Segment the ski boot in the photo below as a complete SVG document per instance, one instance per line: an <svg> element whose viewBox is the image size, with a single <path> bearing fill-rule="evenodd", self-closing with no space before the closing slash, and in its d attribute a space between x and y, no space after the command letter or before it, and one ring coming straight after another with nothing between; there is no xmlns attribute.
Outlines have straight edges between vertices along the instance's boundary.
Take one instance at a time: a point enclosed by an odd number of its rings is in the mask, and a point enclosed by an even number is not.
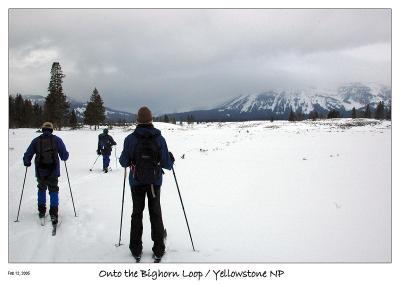
<svg viewBox="0 0 400 284"><path fill-rule="evenodd" d="M55 225L57 225L58 221L58 207L50 207L50 208L49 212L53 227Z"/></svg>

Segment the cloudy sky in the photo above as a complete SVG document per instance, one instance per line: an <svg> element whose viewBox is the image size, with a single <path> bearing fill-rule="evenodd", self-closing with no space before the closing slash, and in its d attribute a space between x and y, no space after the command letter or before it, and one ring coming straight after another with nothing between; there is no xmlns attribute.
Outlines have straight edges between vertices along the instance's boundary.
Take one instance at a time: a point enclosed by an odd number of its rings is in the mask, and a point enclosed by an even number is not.
<svg viewBox="0 0 400 284"><path fill-rule="evenodd" d="M260 92L273 88L302 88L310 86L327 89L336 89L339 85L351 82L372 82L391 85L391 10L379 10L250 10L176 10L172 9L160 10L45 10L14 10L9 11L9 93L46 95L52 62L59 61L66 76L64 82L65 94L79 101L87 101L94 87L98 89L108 107L133 112L141 105L148 105L157 113L197 109L214 106L238 95Z"/></svg>

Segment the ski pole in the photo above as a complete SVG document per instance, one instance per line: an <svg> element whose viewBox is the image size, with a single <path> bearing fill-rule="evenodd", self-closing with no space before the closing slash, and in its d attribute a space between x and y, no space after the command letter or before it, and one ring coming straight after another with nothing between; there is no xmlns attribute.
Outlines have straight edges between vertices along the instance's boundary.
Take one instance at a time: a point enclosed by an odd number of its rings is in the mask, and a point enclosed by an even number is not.
<svg viewBox="0 0 400 284"><path fill-rule="evenodd" d="M192 238L191 233L189 226L189 225L185 211L182 199L179 188L176 176L174 169L174 167L172 167L172 169L174 177L178 192L180 200L184 214L186 222L187 225L190 238L193 250L194 252L195 250Z"/></svg>
<svg viewBox="0 0 400 284"><path fill-rule="evenodd" d="M98 155L95 161L90 169L91 172L98 159L100 155Z"/></svg>
<svg viewBox="0 0 400 284"><path fill-rule="evenodd" d="M20 199L18 211L17 218L15 221L15 222L19 222L18 218L19 220L19 216L20 210L22 200L24 188L25 184L26 178L28 167L26 167L25 175L24 178L22 190Z"/></svg>
<svg viewBox="0 0 400 284"><path fill-rule="evenodd" d="M74 211L75 217L77 217L75 208L74 201L72 193L72 191L70 183L69 175L68 173L66 161L64 161L66 172L69 186L71 197Z"/></svg>
<svg viewBox="0 0 400 284"><path fill-rule="evenodd" d="M123 215L124 201L125 185L127 172L127 168L125 168L124 175L123 188L122 203L121 214L120 225L119 240L118 244L116 244L117 247L121 246L121 241L122 225Z"/></svg>
<svg viewBox="0 0 400 284"><path fill-rule="evenodd" d="M115 157L116 165L116 169L118 167L117 164L117 147L115 144Z"/></svg>

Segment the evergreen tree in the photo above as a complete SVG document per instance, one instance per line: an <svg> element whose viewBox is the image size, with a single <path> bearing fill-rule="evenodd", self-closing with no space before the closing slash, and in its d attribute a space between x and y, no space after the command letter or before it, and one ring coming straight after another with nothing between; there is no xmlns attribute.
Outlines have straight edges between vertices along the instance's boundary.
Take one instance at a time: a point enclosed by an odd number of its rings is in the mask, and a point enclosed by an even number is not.
<svg viewBox="0 0 400 284"><path fill-rule="evenodd" d="M90 127L95 124L94 121L94 113L93 115L94 110L93 103L89 102L87 102L86 108L84 112L84 124L89 125Z"/></svg>
<svg viewBox="0 0 400 284"><path fill-rule="evenodd" d="M24 111L24 101L21 94L17 94L15 98L15 127L18 128L23 127L23 120L24 120L22 115Z"/></svg>
<svg viewBox="0 0 400 284"><path fill-rule="evenodd" d="M385 115L384 103L381 101L380 101L377 106L375 113L375 118L380 120L383 119L384 119Z"/></svg>
<svg viewBox="0 0 400 284"><path fill-rule="evenodd" d="M70 114L69 120L69 124L72 129L76 129L78 125L78 123L76 115L74 110L73 108Z"/></svg>
<svg viewBox="0 0 400 284"><path fill-rule="evenodd" d="M69 113L69 104L66 99L66 96L64 95L62 86L64 75L58 62L53 62L51 70L51 76L49 85L48 90L49 93L46 99L44 106L44 112L46 120L53 122L54 128L59 129L66 124L66 120Z"/></svg>
<svg viewBox="0 0 400 284"><path fill-rule="evenodd" d="M304 114L300 108L298 110L297 108L296 115L295 113L296 119L297 121L301 121L304 120Z"/></svg>
<svg viewBox="0 0 400 284"><path fill-rule="evenodd" d="M98 88L95 88L91 96L90 100L87 104L86 109L84 113L84 123L90 125L90 126L94 125L96 131L96 127L97 127L105 121L105 109L103 105L103 101L97 89Z"/></svg>
<svg viewBox="0 0 400 284"><path fill-rule="evenodd" d="M288 120L289 121L295 121L296 120L296 116L292 109L290 109Z"/></svg>
<svg viewBox="0 0 400 284"><path fill-rule="evenodd" d="M352 109L352 114L351 115L352 119L358 118L357 117L356 110L354 106Z"/></svg>
<svg viewBox="0 0 400 284"><path fill-rule="evenodd" d="M9 128L13 128L16 127L16 117L15 104L15 100L13 96L9 95Z"/></svg>
<svg viewBox="0 0 400 284"><path fill-rule="evenodd" d="M36 128L40 128L43 122L43 113L42 108L39 104L35 103L33 106L33 121L32 126Z"/></svg>
<svg viewBox="0 0 400 284"><path fill-rule="evenodd" d="M366 109L364 113L364 118L371 118L371 113L370 109L369 104L367 104Z"/></svg>
<svg viewBox="0 0 400 284"><path fill-rule="evenodd" d="M308 118L313 120L314 122L318 117L319 119L319 115L317 111L311 111L308 116Z"/></svg>
<svg viewBox="0 0 400 284"><path fill-rule="evenodd" d="M168 123L170 122L170 120L168 116L166 115L164 115L163 122Z"/></svg>
<svg viewBox="0 0 400 284"><path fill-rule="evenodd" d="M386 110L385 119L390 120L391 120L391 105L389 102L389 105L387 109Z"/></svg>
<svg viewBox="0 0 400 284"><path fill-rule="evenodd" d="M334 110L330 110L327 115L328 120L329 119L336 118L340 118L340 114L339 111L332 109Z"/></svg>
<svg viewBox="0 0 400 284"><path fill-rule="evenodd" d="M23 110L21 114L22 120L22 127L26 127L28 128L33 126L33 121L32 123L33 117L33 107L31 101L27 99L25 99L23 105Z"/></svg>
<svg viewBox="0 0 400 284"><path fill-rule="evenodd" d="M192 124L194 122L193 117L192 115L188 115L187 118L187 122L188 124Z"/></svg>

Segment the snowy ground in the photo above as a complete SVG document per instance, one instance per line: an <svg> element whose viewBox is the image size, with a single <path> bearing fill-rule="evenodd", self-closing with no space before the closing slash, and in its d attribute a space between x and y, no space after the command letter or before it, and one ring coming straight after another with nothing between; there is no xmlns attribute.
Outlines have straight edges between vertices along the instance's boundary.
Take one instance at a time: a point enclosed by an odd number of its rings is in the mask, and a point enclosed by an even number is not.
<svg viewBox="0 0 400 284"><path fill-rule="evenodd" d="M229 123L212 123L186 126L157 123L177 160L175 167L196 250L192 251L189 237L172 173L166 171L161 197L164 222L168 232L169 249L164 262L391 262L391 123L373 121L340 119L331 121L289 123L285 121ZM56 236L52 238L50 222L44 228L39 225L36 206L36 185L33 168L29 168L20 214L20 223L15 223L24 174L22 156L31 140L38 135L33 129L10 129L9 134L9 262L133 262L128 247L129 238L131 202L129 187L126 189L122 237L123 247L114 247L118 241L123 178L123 168L115 168L115 156L112 152L112 172L103 174L99 160L93 172L88 171L96 157L97 136L100 132L86 129L56 132L64 141L71 156L67 163L78 217L74 215L64 166L60 180L60 218L62 222ZM151 245L148 212L144 216L144 262L151 262ZM114 129L109 132L118 143L117 152L121 151L123 140L133 129Z"/></svg>

